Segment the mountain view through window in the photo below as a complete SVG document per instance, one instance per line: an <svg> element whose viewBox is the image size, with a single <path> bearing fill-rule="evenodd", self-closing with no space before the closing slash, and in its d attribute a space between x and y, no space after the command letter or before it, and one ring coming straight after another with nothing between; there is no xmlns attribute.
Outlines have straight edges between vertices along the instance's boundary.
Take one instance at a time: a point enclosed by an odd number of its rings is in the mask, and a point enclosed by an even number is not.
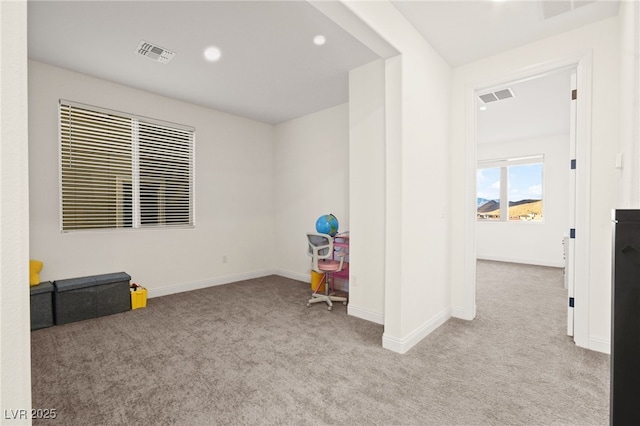
<svg viewBox="0 0 640 426"><path fill-rule="evenodd" d="M530 164L483 168L477 169L477 219L483 221L543 221L543 200L542 191L543 163L538 163ZM506 210L501 208L503 198L508 203Z"/></svg>

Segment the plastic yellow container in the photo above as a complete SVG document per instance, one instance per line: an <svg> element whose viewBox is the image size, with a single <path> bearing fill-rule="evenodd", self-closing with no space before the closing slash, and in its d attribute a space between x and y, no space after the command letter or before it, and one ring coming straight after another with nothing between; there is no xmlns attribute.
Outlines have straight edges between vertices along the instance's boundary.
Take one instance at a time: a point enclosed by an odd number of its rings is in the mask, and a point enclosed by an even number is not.
<svg viewBox="0 0 640 426"><path fill-rule="evenodd" d="M311 290L315 292L317 287L320 286L320 288L316 291L319 293L324 293L325 289L325 283L323 282L322 281L324 274L315 272L316 271L311 271Z"/></svg>
<svg viewBox="0 0 640 426"><path fill-rule="evenodd" d="M146 307L147 299L147 288L138 287L136 291L130 291L131 297L131 308L132 310Z"/></svg>

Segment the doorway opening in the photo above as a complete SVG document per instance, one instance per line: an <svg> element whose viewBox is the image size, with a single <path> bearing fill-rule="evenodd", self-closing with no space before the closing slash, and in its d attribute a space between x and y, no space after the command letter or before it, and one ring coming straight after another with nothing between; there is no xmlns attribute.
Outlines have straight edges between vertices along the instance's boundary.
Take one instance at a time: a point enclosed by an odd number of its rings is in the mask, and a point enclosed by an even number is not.
<svg viewBox="0 0 640 426"><path fill-rule="evenodd" d="M568 297L567 304L567 331L579 346L588 347L588 243L589 156L590 136L589 131L590 101L591 55L585 54L526 68L467 89L467 193L466 209L467 221L465 264L465 316L474 319L476 312L476 258L545 265L566 268ZM571 89L563 91L571 103L570 115L564 123L564 153L553 151L554 136L550 135L534 135L532 128L528 136L518 138L511 152L504 151L518 128L511 122L483 141L483 113L488 112L492 102L484 103L479 96L511 89L512 96L503 102L506 111L507 102L516 99L521 87L532 86L556 78ZM496 199L479 196L480 181L485 177L478 172L480 160L493 161L492 166L504 167L499 184L494 180L495 189L502 188L495 204L491 223L478 223L479 198ZM542 244L530 244L529 253L507 248L509 230L517 229L526 242L539 237L540 230L545 226L557 235L554 249L546 254ZM518 166L518 162L542 164L536 170L542 181L540 188L528 178L511 186L521 192L519 200L515 191L509 192L509 166ZM528 204L531 208L535 200L541 209L524 214L512 214L518 204ZM551 187L557 184L548 178L557 173L563 174L564 192ZM492 252L479 241L490 235L489 244L501 248ZM535 139L544 140L549 152L534 143ZM568 257L563 244L567 235L569 242ZM528 115L536 115L535 108L545 108L535 104ZM497 115L497 120L507 121L506 113ZM490 146L481 145L492 139L499 142ZM580 96L570 101L574 88ZM525 222L540 216L540 220ZM499 214L503 216L501 220L495 220ZM498 238L498 229L504 234ZM523 187L528 181L529 187ZM479 110L486 105L487 109Z"/></svg>
<svg viewBox="0 0 640 426"><path fill-rule="evenodd" d="M477 160L476 184L477 189L476 255L478 260L486 260L519 264L562 268L567 275L568 260L565 255L566 241L573 222L571 216L575 210L575 187L570 166L576 114L572 114L572 83L575 79L575 66L554 71L478 93L476 104L478 113L476 126ZM525 276L520 276L512 283L515 287L536 281L526 271L536 275L539 268L519 268ZM486 268L477 268L477 283L490 283L489 277L482 277ZM557 283L560 288L565 287L566 280L558 279ZM523 294L537 290L534 288L518 290ZM562 291L552 293L561 298ZM566 315L572 318L574 313L570 310ZM549 274L540 276L563 276ZM541 285L537 289L547 288Z"/></svg>

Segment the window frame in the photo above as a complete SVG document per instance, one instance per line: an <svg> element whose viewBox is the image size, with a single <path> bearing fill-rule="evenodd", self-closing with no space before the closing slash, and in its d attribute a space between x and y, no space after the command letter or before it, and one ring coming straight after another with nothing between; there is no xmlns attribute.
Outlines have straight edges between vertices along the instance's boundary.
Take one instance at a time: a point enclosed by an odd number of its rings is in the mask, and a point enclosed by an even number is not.
<svg viewBox="0 0 640 426"><path fill-rule="evenodd" d="M58 117L59 214L61 233L93 231L125 231L145 229L189 229L195 227L195 148L196 136L195 127L67 100L59 98ZM68 219L72 213L66 207L65 194L69 189L69 178L65 179L65 155L68 160L73 141L71 135L63 133L72 121L71 113L74 109L115 117L114 122L122 120L130 123L131 129L129 143L131 150L129 166L125 160L124 174L112 173L114 195L108 201L116 206L112 211L105 209L105 213L100 217L104 222L92 227L87 216L80 218L86 223L71 225ZM158 172L159 176L145 176L144 180L157 183L163 188L161 201L159 205L162 211L158 210L156 223L143 223L141 207L142 203L140 189L144 184L140 179L141 169L158 165L151 159L141 167L140 144L148 143L147 148L161 150L166 141L170 143L176 141L180 153L171 158L169 171ZM184 200L175 201L172 207L179 220L184 216L185 220L180 223L168 223L167 202L167 180L161 173L176 173L182 182L174 184L172 193L178 195L182 192ZM141 122L147 130L158 131L157 135L153 133L151 138L139 135L138 131ZM90 167L105 160L101 157L89 162ZM99 136L107 140L110 135L107 131ZM130 218L127 217L127 200L130 204ZM165 134L177 133L177 140ZM131 189L127 195L125 187L128 183ZM110 196L109 187L103 194ZM108 221L115 223L109 227ZM94 126L97 121L88 123ZM154 136L163 141L155 140ZM81 148L87 146L80 144ZM182 189L187 188L188 192Z"/></svg>
<svg viewBox="0 0 640 426"><path fill-rule="evenodd" d="M494 168L500 169L500 217L496 219L481 219L476 215L476 223L544 223L545 219L544 208L544 176L545 158L544 154L529 155L517 157L483 160L478 160L476 170ZM509 188L509 180L508 173L509 167L527 165L532 165L541 163L542 167L541 177L542 193L540 200L542 201L542 212L540 220L513 220L509 218L509 198L508 194ZM478 189L476 184L476 198L477 200Z"/></svg>

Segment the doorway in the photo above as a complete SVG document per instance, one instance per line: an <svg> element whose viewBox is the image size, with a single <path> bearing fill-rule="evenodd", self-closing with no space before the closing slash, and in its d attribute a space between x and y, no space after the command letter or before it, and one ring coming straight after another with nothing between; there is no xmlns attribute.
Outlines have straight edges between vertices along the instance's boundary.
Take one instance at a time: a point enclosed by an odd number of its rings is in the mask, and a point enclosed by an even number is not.
<svg viewBox="0 0 640 426"><path fill-rule="evenodd" d="M476 104L478 113L476 129L477 155L478 161L476 178L477 192L476 259L484 260L561 268L567 272L568 260L565 256L566 239L572 226L575 198L575 187L570 164L575 124L571 95L575 72L572 66L486 90L477 92ZM491 282L478 269L477 282ZM571 307L566 315L572 319L573 313ZM557 284L566 289L564 279ZM520 281L524 282L531 277L522 276Z"/></svg>
<svg viewBox="0 0 640 426"><path fill-rule="evenodd" d="M482 248L476 245L476 239L480 231L477 225L477 177L476 172L481 153L478 147L478 126L481 120L479 106L478 95L501 90L508 86L538 79L571 69L575 70L575 86L579 95L575 102L575 125L572 129L574 142L569 141L569 154L565 159L566 168L570 170L570 180L574 186L573 194L569 194L569 218L565 222L563 234L571 235L573 268L567 268L569 275L568 283L576 283L571 300L573 306L569 309L569 299L567 310L568 321L574 326L574 340L579 346L588 347L588 252L589 216L588 212L589 186L589 153L590 139L587 125L589 116L591 67L591 55L585 54L530 67L500 76L490 82L469 87L466 91L467 115L467 150L466 167L468 168L466 186L466 226L465 239L466 243L465 264L465 314L467 318L475 318L476 308L475 303L476 259ZM558 248L562 254L563 248L561 244ZM508 220L502 225L509 225Z"/></svg>

